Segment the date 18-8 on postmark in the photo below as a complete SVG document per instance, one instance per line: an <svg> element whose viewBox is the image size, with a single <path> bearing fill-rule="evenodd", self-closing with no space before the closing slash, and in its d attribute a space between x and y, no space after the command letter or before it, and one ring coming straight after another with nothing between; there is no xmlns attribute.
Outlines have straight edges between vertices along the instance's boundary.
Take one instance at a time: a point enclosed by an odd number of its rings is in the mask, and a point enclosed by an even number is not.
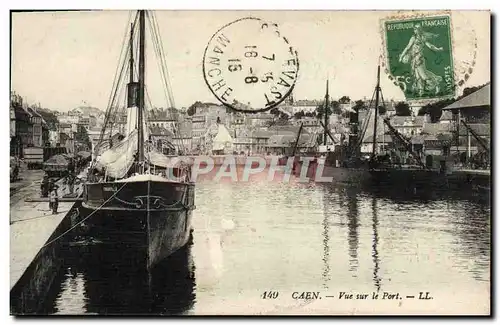
<svg viewBox="0 0 500 325"><path fill-rule="evenodd" d="M423 100L453 97L455 93L455 88L450 15L427 16L384 21L383 25L385 41L386 60L389 72L397 84L403 91L407 100Z"/></svg>

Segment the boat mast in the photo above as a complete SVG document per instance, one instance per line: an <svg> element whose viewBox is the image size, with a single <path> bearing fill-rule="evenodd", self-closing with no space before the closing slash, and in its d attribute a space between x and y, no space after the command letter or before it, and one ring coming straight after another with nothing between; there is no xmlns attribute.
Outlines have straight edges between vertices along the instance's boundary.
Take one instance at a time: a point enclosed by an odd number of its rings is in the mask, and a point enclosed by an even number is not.
<svg viewBox="0 0 500 325"><path fill-rule="evenodd" d="M375 92L376 92L375 97L375 106L374 127L373 139L372 152L372 157L375 156L376 152L376 148L377 142L376 137L377 139L377 127L379 99L380 83L380 65L378 65L377 74L377 82Z"/></svg>
<svg viewBox="0 0 500 325"><path fill-rule="evenodd" d="M138 117L138 162L144 162L144 137L143 130L144 132L143 121L143 113L145 109L145 55L145 11L140 9L139 14L139 94Z"/></svg>
<svg viewBox="0 0 500 325"><path fill-rule="evenodd" d="M323 145L325 145L326 147L327 141L327 137L328 129L327 131L328 123L328 116L329 96L329 81L327 78L326 87L325 103L324 108L324 136Z"/></svg>
<svg viewBox="0 0 500 325"><path fill-rule="evenodd" d="M129 82L131 85L134 81L134 65L133 46L133 42L134 32L133 34L134 25L135 24L131 23L130 36L130 57L129 66L130 72L129 70L130 75Z"/></svg>
<svg viewBox="0 0 500 325"><path fill-rule="evenodd" d="M295 155L298 145L300 137L303 127L303 124L302 122L298 131L295 143L293 149L292 156L295 157Z"/></svg>

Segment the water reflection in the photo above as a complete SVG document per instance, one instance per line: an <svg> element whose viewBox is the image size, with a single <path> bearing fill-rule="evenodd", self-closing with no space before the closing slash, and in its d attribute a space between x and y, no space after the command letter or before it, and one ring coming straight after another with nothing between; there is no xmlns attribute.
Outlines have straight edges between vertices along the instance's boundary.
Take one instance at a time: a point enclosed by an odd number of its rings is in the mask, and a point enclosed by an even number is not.
<svg viewBox="0 0 500 325"><path fill-rule="evenodd" d="M357 196L359 192L356 188L346 188L344 192L347 203L347 215L348 223L347 221L348 230L349 260L349 270L356 274L359 263L358 258L358 250L359 242L358 225L359 227L358 218L359 218L358 201Z"/></svg>
<svg viewBox="0 0 500 325"><path fill-rule="evenodd" d="M322 223L323 233L322 231L323 241L323 258L322 256L323 264L323 273L322 271L323 279L323 285L324 289L329 289L328 284L330 280L330 251L329 242L330 222L329 217L332 215L329 213L327 196L325 194L323 201L323 207L324 211L323 215L324 215ZM328 193L325 189L324 193L326 194Z"/></svg>
<svg viewBox="0 0 500 325"><path fill-rule="evenodd" d="M379 241L378 234L378 220L377 199L372 197L372 228L373 232L372 249L373 271L373 277L374 285L379 292L380 290L380 283L381 281L378 274L379 270L379 264L378 241Z"/></svg>
<svg viewBox="0 0 500 325"><path fill-rule="evenodd" d="M461 267L466 267L475 279L479 281L490 281L490 274L484 270L490 270L491 250L491 238L490 225L491 221L488 215L490 215L490 207L484 202L476 202L473 204L460 204L454 207L457 211L456 218L456 228L453 230L456 235L458 245L456 246L455 253L462 259L458 262Z"/></svg>
<svg viewBox="0 0 500 325"><path fill-rule="evenodd" d="M138 314L224 314L267 313L284 310L299 311L302 307L284 298L270 303L261 299L263 291L279 290L284 297L297 290L320 291L331 294L343 290L366 292L403 289L417 292L425 287L434 288L436 296L449 294L447 287L456 290L446 302L446 308L461 308L460 303L469 299L471 290L477 292L476 300L487 299L489 290L490 236L489 206L458 198L408 193L369 191L331 184L284 184L260 182L240 183L205 183L197 185L197 209L193 222L195 241L193 249L188 248L150 274L131 265L144 258L140 254L124 251L106 252L94 247L76 249L66 257L67 268L57 290L59 294L52 308L59 313ZM318 304L308 305L312 313Z"/></svg>
<svg viewBox="0 0 500 325"><path fill-rule="evenodd" d="M190 246L180 250L167 259L149 273L145 267L146 256L144 251L127 248L113 248L96 245L83 247L72 247L66 257L66 275L67 280L62 282L59 295L55 300L57 313L66 314L80 314L133 315L148 314L152 315L181 314L188 310L193 306L195 298L194 288L195 284L194 264L191 257Z"/></svg>

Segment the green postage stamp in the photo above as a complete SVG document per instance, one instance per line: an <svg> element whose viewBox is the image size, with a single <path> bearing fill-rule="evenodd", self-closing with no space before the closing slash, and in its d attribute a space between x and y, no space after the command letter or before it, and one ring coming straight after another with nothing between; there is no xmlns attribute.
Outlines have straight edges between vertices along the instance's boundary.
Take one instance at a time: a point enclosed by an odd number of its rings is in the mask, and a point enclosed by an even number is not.
<svg viewBox="0 0 500 325"><path fill-rule="evenodd" d="M455 87L452 44L450 15L442 15L438 16L426 16L383 21L384 42L386 57L387 70L393 80L403 91L407 100L430 100L451 97L455 96Z"/></svg>

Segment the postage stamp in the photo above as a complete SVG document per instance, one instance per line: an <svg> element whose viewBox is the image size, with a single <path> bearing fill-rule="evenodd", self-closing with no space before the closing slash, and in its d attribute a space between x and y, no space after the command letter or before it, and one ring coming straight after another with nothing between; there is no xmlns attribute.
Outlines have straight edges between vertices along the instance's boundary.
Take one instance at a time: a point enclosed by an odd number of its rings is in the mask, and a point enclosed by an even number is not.
<svg viewBox="0 0 500 325"><path fill-rule="evenodd" d="M249 17L234 21L224 26L212 36L205 50L203 61L203 69L204 79L207 85L216 98L225 105L237 111L248 112L259 112L268 110L280 104L292 91L296 82L299 69L299 62L297 52L286 37L281 34L277 24L265 21L258 18Z"/></svg>
<svg viewBox="0 0 500 325"><path fill-rule="evenodd" d="M429 16L394 19L384 21L383 26L386 62L389 73L397 85L402 89L407 100L426 100L447 98L455 96L454 58L452 42L451 21L451 15L440 15L438 16Z"/></svg>

